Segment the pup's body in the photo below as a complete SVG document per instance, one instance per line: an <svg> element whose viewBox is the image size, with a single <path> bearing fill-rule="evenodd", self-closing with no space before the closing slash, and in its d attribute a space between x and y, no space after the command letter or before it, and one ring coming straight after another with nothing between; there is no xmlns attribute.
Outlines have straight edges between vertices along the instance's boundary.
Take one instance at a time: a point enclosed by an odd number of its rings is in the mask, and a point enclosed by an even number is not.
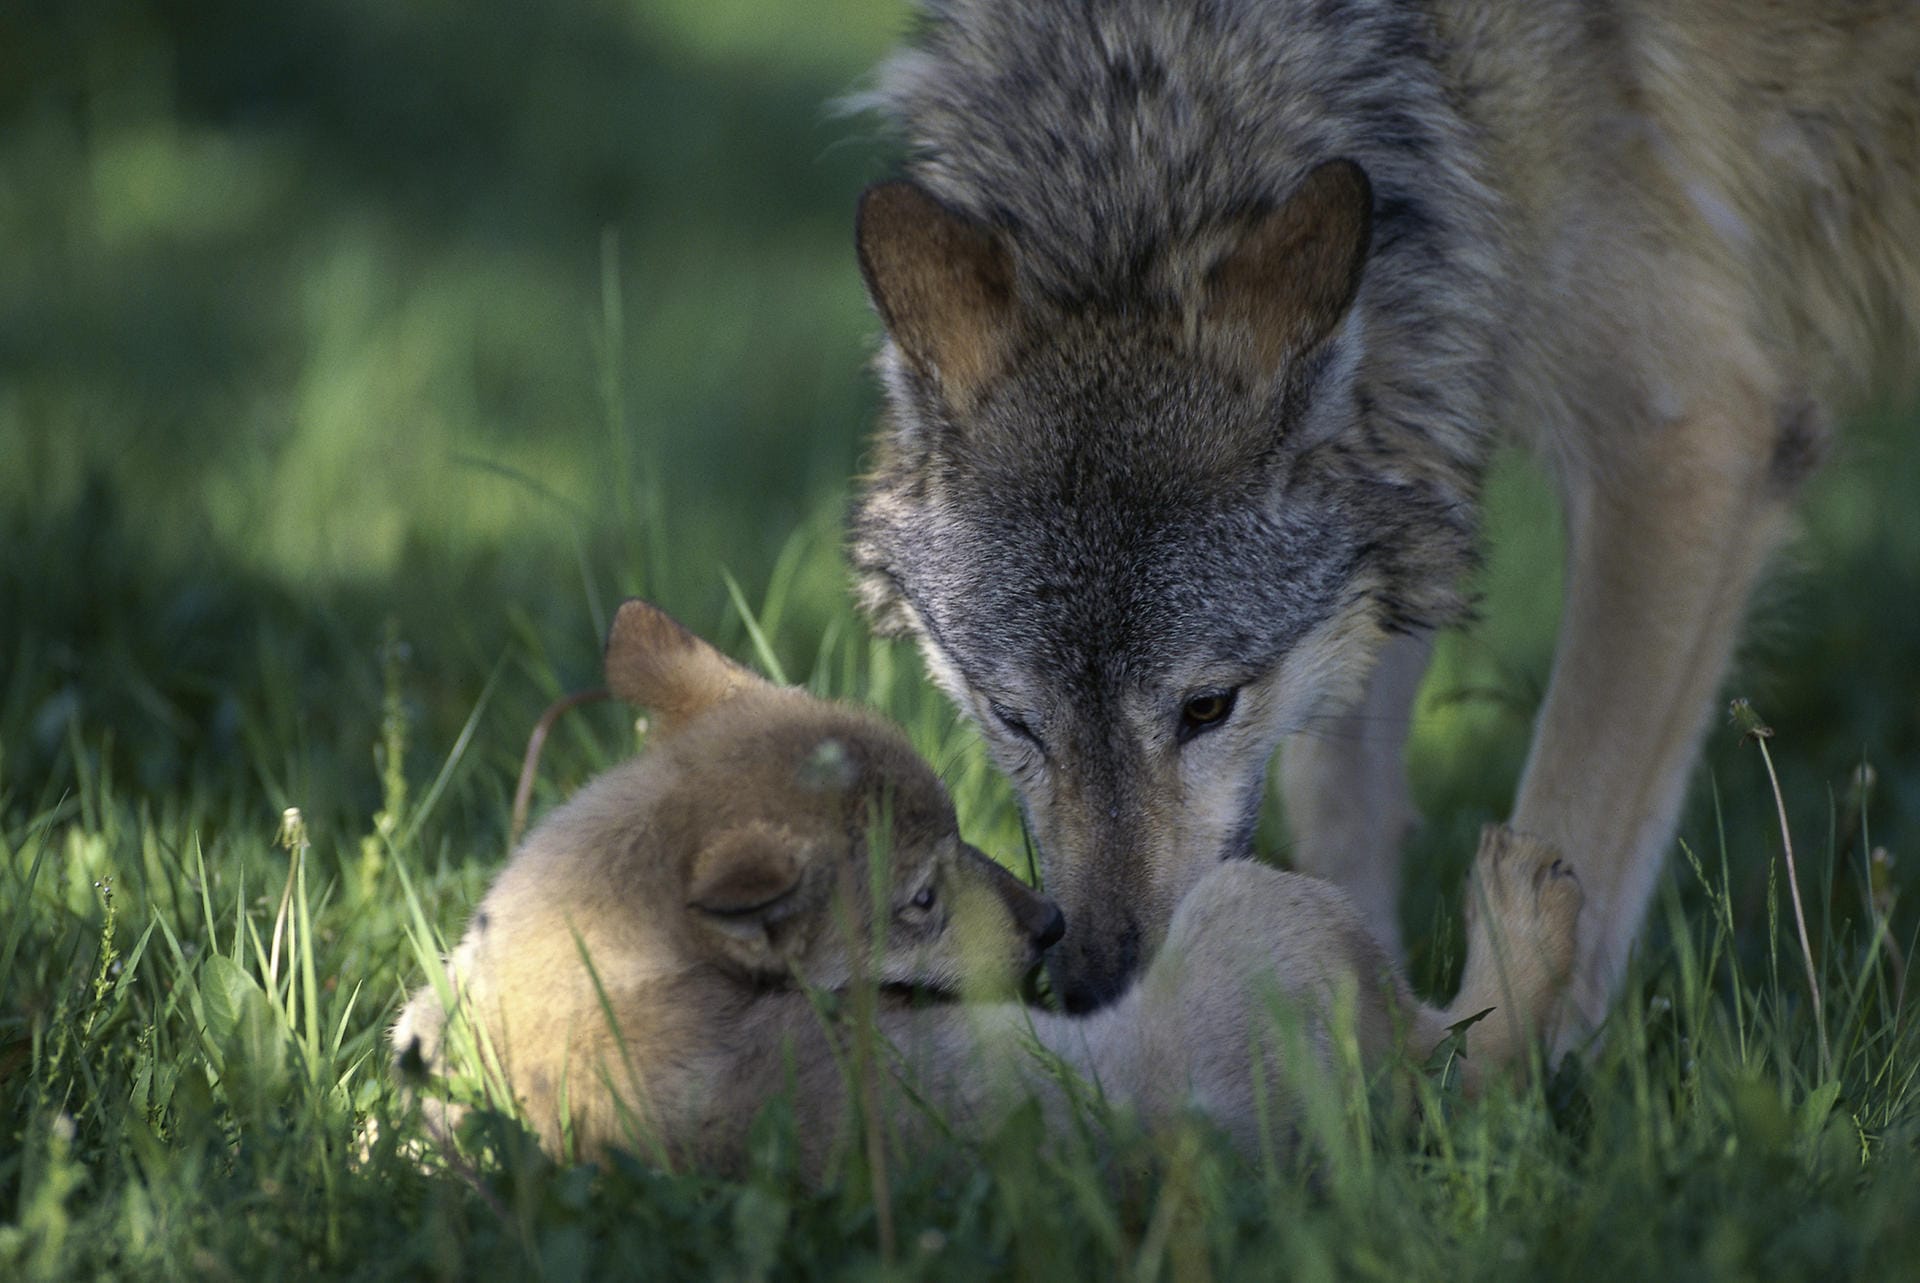
<svg viewBox="0 0 1920 1283"><path fill-rule="evenodd" d="M1175 911L1165 942L1137 984L1114 1003L1082 1017L998 1007L972 1030L950 1017L941 1029L941 1062L952 1061L956 1034L992 1037L971 1052L974 1060L1007 1061L1006 1033L1032 1023L1040 1044L1100 1088L1108 1100L1157 1125L1190 1110L1206 1115L1248 1153L1261 1142L1262 1100L1270 1139L1283 1145L1295 1122L1295 1094L1301 1082L1329 1074L1339 1062L1336 1034L1347 1020L1363 1070L1376 1074L1402 1053L1423 1060L1459 1022L1491 1012L1469 1032L1463 1072L1468 1090L1524 1061L1530 1040L1546 1033L1571 969L1581 893L1570 870L1541 844L1492 826L1483 834L1470 893L1467 968L1455 1000L1444 1010L1418 1003L1346 894L1324 880L1246 861L1229 861L1205 874ZM1057 1090L1019 1059L1025 1085L1045 1092ZM1277 1019L1298 1021L1296 1043ZM961 1082L957 1095L977 1095L978 1087ZM1304 1071L1295 1058L1304 1049L1311 1063Z"/></svg>
<svg viewBox="0 0 1920 1283"><path fill-rule="evenodd" d="M1275 1102L1268 1119L1285 1141L1287 1091L1301 1068L1274 1030L1273 1001L1294 1011L1316 1071L1331 1068L1335 1011L1348 1011L1365 1065L1381 1067L1403 1040L1418 1055L1433 1048L1457 1019L1496 1009L1469 1038L1474 1076L1511 1063L1549 1015L1571 963L1579 886L1543 847L1491 832L1482 852L1462 996L1447 1013L1415 1003L1345 896L1321 880L1236 862L1204 878L1175 915L1165 952L1126 999L1086 1019L1033 1011L1013 1002L918 1006L879 990L874 1021L891 1050L862 1061L846 1027L822 1007L852 1012L861 974L893 987L973 988L967 975L1026 967L1061 928L1054 907L960 843L944 793L895 731L867 715L771 686L731 665L641 602L624 606L609 649L610 686L665 713L654 748L594 781L535 830L484 899L449 965L445 989L422 988L393 1032L399 1060L442 1073L467 1058L458 1044L477 1038L548 1148L597 1155L614 1146L721 1171L743 1161L749 1125L767 1100L791 1089L805 1165L815 1172L848 1137L850 1100L882 1109L889 1126L910 1137L942 1124L979 1135L1029 1094L1062 1111L1067 1097L1036 1044L1152 1125L1197 1107L1251 1148L1263 1092ZM867 830L884 820L888 833L878 950ZM848 1075L870 1074L871 1093L850 1088ZM430 1102L430 1121L444 1129L447 1107Z"/></svg>
<svg viewBox="0 0 1920 1283"><path fill-rule="evenodd" d="M890 336L880 362L889 401L876 469L853 519L852 551L863 599L881 626L919 636L935 673L982 728L1022 794L1070 931L1050 964L1069 1001L1092 1007L1123 989L1185 891L1219 858L1247 851L1269 758L1278 743L1298 865L1346 885L1383 941L1397 943L1395 850L1410 815L1396 744L1425 660L1424 633L1460 617L1482 466L1500 433L1530 442L1556 471L1571 547L1561 645L1512 823L1565 849L1592 897L1575 984L1585 1024L1603 1015L1659 868L1745 601L1843 402L1911 344L1920 303L1920 12L1910 0L1347 0L931 1L917 45L886 64L871 100L907 137L911 180L873 188L861 206L861 266Z"/></svg>

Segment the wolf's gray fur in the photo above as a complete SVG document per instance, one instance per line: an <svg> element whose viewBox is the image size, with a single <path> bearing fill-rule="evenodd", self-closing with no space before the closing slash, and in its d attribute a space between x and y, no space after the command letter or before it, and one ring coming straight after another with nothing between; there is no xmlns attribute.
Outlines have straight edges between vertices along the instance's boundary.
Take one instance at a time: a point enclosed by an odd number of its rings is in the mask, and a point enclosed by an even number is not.
<svg viewBox="0 0 1920 1283"><path fill-rule="evenodd" d="M1579 1004L1590 1022L1603 1012L1652 885L1741 608L1840 400L1913 331L1920 270L1920 13L1909 0L1807 3L1329 0L931 0L913 45L887 62L866 100L905 136L910 181L870 192L860 227L862 270L891 336L878 361L888 398L875 467L851 523L859 595L881 629L913 633L1019 786L1071 929L1054 967L1068 1000L1086 1006L1114 995L1207 863L1247 853L1268 757L1281 739L1366 696L1369 668L1391 633L1423 632L1461 618L1480 472L1500 431L1531 441L1557 470L1572 543L1563 645L1514 821L1559 843L1581 867L1601 929L1583 933ZM1297 833L1301 863L1334 874L1393 858L1398 773L1295 740L1288 752L1302 813L1356 812L1352 827ZM1323 309L1335 276L1259 249L1265 236L1301 261L1357 236L1365 256L1347 303ZM1324 179L1333 162L1357 165L1371 194L1358 215ZM1274 301L1240 314L1223 295L1247 263ZM1363 905L1384 939L1398 939L1390 891Z"/></svg>
<svg viewBox="0 0 1920 1283"><path fill-rule="evenodd" d="M1139 313L1181 309L1251 215L1280 205L1315 164L1339 156L1359 162L1374 188L1373 245L1350 330L1317 359L1333 370L1351 362L1362 405L1337 407L1340 452L1352 482L1329 500L1364 508L1360 526L1384 520L1421 531L1422 539L1368 539L1364 558L1415 557L1418 565L1386 567L1383 612L1397 626L1442 624L1460 611L1451 573L1468 554L1471 514L1500 347L1493 309L1492 196L1477 179L1465 123L1451 108L1428 54L1426 26L1405 7L1158 3L1072 5L975 3L934 6L921 48L895 58L869 101L900 117L914 148L913 175L951 209L1008 233L1021 274L1022 298L1062 340L1049 368L1023 371L1051 401L1000 427L1020 453L1001 460L949 456L936 441L944 413L891 358L884 363L896 421L872 494L910 488L925 467L945 467L950 484L1020 482L1002 497L1016 540L1071 507L1064 521L1082 540L1137 528L1141 514L1186 540L1195 522L1178 506L1208 499L1225 477L1254 492L1281 472L1286 444L1273 419L1304 417L1306 405L1265 405L1267 389L1222 387L1207 371L1180 377L1187 354L1134 322ZM876 509L856 523L856 557L877 612L897 603L885 515ZM1282 630L1325 611L1311 593L1302 610L1286 609ZM1292 593L1272 584L1255 590L1268 610ZM1221 538L1240 545L1250 534L1229 520ZM1049 550L1033 560L1069 563L1070 550ZM1248 548L1241 569L1274 564ZM1216 505L1252 518L1236 495ZM1278 564L1298 565L1298 549L1283 547ZM1051 464L1046 477L1029 477L1033 461ZM1297 530L1326 530L1329 522L1307 519ZM1296 400L1320 390L1302 379Z"/></svg>

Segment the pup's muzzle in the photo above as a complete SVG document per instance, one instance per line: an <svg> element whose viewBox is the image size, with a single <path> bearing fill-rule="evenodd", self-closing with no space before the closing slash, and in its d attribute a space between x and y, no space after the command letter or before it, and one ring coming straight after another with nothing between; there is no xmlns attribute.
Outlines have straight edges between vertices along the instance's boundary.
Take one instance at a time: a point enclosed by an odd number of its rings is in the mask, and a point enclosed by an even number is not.
<svg viewBox="0 0 1920 1283"><path fill-rule="evenodd" d="M997 862L970 845L965 845L967 858L978 862L979 870L1007 910L1017 934L1029 945L1033 960L1064 936L1066 927L1064 914L1054 901L1020 881Z"/></svg>

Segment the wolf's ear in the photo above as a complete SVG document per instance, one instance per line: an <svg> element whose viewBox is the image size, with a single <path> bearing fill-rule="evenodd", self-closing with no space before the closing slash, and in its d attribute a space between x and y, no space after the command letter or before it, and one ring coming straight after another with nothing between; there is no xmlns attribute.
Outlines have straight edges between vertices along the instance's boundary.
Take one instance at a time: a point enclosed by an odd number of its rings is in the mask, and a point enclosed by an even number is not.
<svg viewBox="0 0 1920 1283"><path fill-rule="evenodd" d="M687 906L712 917L724 929L737 934L753 933L795 911L794 894L800 883L804 866L798 836L769 824L754 822L725 830L710 840L693 858L687 892Z"/></svg>
<svg viewBox="0 0 1920 1283"><path fill-rule="evenodd" d="M912 181L898 180L869 186L860 198L856 229L857 254L868 293L893 339L911 364L957 406L965 404L999 370L1016 302L1013 263L1004 243L993 232L952 211Z"/></svg>
<svg viewBox="0 0 1920 1283"><path fill-rule="evenodd" d="M615 698L655 711L669 732L689 718L742 690L763 683L763 679L741 667L658 608L637 598L621 604L609 633L604 658L606 685Z"/></svg>
<svg viewBox="0 0 1920 1283"><path fill-rule="evenodd" d="M1370 182L1358 164L1339 158L1313 168L1283 205L1256 218L1208 275L1202 316L1258 378L1272 378L1289 362L1323 342L1343 318L1357 293L1371 236L1372 198Z"/></svg>

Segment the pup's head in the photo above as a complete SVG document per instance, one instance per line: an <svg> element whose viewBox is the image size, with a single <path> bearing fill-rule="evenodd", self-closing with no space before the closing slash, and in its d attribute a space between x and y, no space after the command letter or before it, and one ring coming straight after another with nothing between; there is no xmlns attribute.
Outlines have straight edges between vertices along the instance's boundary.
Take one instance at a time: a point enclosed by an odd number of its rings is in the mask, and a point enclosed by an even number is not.
<svg viewBox="0 0 1920 1283"><path fill-rule="evenodd" d="M1072 275L1007 229L956 212L910 181L879 185L863 198L858 234L862 272L890 338L879 359L889 401L879 460L853 519L852 556L862 599L882 630L918 635L936 676L977 723L1023 797L1051 893L1061 900L1070 928L1048 962L1069 1007L1087 1008L1114 996L1153 947L1181 894L1215 861L1249 854L1268 761L1280 738L1352 698L1387 632L1441 623L1458 609L1455 581L1471 550L1457 476L1421 476L1422 462L1383 443L1377 377L1367 373L1370 315L1362 300L1373 226L1372 188L1359 165L1334 160L1309 171L1277 205L1240 211L1072 291Z"/></svg>
<svg viewBox="0 0 1920 1283"><path fill-rule="evenodd" d="M605 655L609 689L618 697L656 712L653 752L676 778L653 817L663 848L676 853L671 885L685 911L680 920L692 954L756 982L800 981L835 989L863 976L883 984L948 992L1003 983L1030 968L1064 930L1059 909L960 838L951 799L897 729L869 714L770 683L735 664L652 605L629 600L617 614Z"/></svg>

